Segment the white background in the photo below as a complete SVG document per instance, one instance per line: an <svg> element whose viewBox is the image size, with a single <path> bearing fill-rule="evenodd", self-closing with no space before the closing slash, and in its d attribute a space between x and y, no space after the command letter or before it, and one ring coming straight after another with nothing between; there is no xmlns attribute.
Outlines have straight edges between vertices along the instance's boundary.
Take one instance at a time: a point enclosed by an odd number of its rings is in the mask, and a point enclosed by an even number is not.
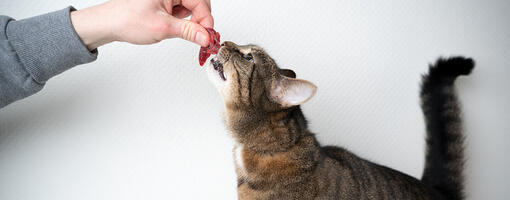
<svg viewBox="0 0 510 200"><path fill-rule="evenodd" d="M471 77L462 77L456 84L463 105L467 138L467 166L466 170L468 199L509 199L510 162L509 157L510 131L510 67L510 1L504 1L359 1L269 1L212 0L215 29L220 32L223 40L230 40L239 44L254 43L266 49L281 66L294 69L300 77L314 82L319 88L317 95L302 108L321 144L341 145L366 158L402 171L416 177L421 177L424 159L424 127L418 96L420 76L438 56L465 55L473 57L478 63ZM72 69L50 80L42 92L0 109L0 199L4 200L177 199L236 199L236 183L231 150L232 143L224 128L220 115L221 103L219 96L208 80L204 69L197 64L199 47L185 41L174 39L150 46L138 46L122 43L114 43L100 48L98 61ZM0 13L20 19L64 8L70 4L80 9L102 2L93 0L69 1L16 0L0 2Z"/></svg>

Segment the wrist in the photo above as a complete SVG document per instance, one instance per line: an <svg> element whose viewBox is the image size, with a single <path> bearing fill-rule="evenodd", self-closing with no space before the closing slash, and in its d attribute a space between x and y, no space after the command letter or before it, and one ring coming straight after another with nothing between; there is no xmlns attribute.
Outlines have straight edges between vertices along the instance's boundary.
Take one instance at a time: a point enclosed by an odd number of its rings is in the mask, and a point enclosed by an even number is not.
<svg viewBox="0 0 510 200"><path fill-rule="evenodd" d="M102 4L80 10L70 12L71 20L72 24L76 32L82 41L89 50L95 49L105 44L115 41L115 37L113 29L114 27L113 18L107 15L111 15L111 9L107 8L110 6L108 2Z"/></svg>

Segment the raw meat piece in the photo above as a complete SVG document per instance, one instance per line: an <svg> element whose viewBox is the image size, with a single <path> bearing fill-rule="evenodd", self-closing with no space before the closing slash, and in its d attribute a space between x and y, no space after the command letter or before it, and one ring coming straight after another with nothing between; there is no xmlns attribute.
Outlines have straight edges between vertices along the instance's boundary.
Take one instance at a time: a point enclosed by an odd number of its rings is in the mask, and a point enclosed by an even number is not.
<svg viewBox="0 0 510 200"><path fill-rule="evenodd" d="M208 31L210 38L210 42L209 46L200 48L199 57L199 63L202 67L211 54L217 54L220 47L220 34L213 29L211 28L206 28L207 32Z"/></svg>

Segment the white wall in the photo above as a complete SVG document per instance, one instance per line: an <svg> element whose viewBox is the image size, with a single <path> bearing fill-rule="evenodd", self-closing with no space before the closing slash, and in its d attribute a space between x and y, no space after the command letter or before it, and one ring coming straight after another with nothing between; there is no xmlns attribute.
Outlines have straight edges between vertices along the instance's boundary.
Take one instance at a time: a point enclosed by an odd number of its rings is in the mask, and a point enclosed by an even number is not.
<svg viewBox="0 0 510 200"><path fill-rule="evenodd" d="M216 28L224 38L241 44L254 43L265 48L281 66L294 69L300 77L316 83L319 88L317 96L302 107L321 143L341 145L366 158L420 178L423 167L424 125L418 102L418 84L429 63L441 55L468 55L477 60L477 66L472 76L460 79L457 84L465 115L467 142L467 199L509 199L510 162L509 158L510 100L510 38L510 1L496 1L367 1L313 1L265 1L212 0ZM220 118L221 100L197 60L198 46L179 40L169 40L152 46L138 46L116 43L101 47L98 61L72 69L50 80L42 92L0 109L0 200L128 199L236 199L236 182L231 154L232 145ZM20 19L73 5L77 8L84 8L101 2L97 0L66 1L18 0L0 2L0 13Z"/></svg>

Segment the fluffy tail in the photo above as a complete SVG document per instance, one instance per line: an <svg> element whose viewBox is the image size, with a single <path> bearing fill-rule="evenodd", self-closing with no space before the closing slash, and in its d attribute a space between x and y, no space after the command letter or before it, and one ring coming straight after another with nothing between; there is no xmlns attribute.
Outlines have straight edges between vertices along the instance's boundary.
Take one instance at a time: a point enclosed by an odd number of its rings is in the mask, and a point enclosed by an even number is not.
<svg viewBox="0 0 510 200"><path fill-rule="evenodd" d="M456 57L445 59L441 58L437 60L435 64L429 67L429 73L423 76L421 88L421 105L425 118L427 134L427 141L426 164L422 178L422 182L432 187L441 193L447 199L456 200L460 200L464 198L463 191L463 170L464 156L462 126L460 117L461 113L453 85L456 78L461 75L468 75L474 67L474 62L471 58Z"/></svg>

